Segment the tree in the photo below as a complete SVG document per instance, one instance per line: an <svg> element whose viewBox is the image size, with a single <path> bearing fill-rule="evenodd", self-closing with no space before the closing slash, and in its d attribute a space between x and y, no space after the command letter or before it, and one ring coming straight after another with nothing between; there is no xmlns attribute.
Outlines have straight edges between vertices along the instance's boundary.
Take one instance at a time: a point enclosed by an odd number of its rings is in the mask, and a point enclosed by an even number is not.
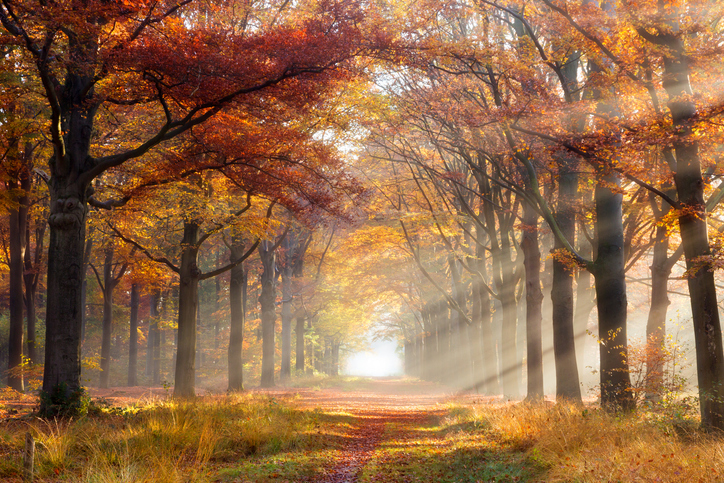
<svg viewBox="0 0 724 483"><path fill-rule="evenodd" d="M357 49L359 13L349 10L345 4L322 5L308 17L295 22L262 23L253 33L223 28L222 14L202 26L198 12L189 6L191 1L108 5L98 0L70 6L63 3L37 4L3 4L0 8L0 20L9 38L26 52L43 86L51 118L48 130L54 151L49 161L51 205L48 262L48 305L46 359L43 389L56 404L44 404L40 412L51 416L60 407L73 413L80 397L80 331L82 264L88 202L93 202L92 181L107 170L140 157L158 145L190 131L241 100L261 100L267 90L286 95L289 100L303 98L302 92L314 93L323 78L332 75L333 67L351 56ZM143 115L159 128L148 136L128 123L134 148L116 150L103 145L106 124L101 121L102 106L121 112L143 103ZM215 75L220 65L224 70L224 76Z"/></svg>

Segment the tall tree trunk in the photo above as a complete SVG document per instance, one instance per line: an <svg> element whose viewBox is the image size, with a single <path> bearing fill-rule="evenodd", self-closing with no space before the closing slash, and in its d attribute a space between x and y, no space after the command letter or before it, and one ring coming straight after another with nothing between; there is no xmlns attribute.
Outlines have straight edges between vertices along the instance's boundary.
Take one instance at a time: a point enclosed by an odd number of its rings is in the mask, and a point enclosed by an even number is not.
<svg viewBox="0 0 724 483"><path fill-rule="evenodd" d="M103 313L102 332L99 388L108 388L109 384L110 370L110 356L112 332L113 292L114 287L113 278L113 262L114 250L111 240L105 249L103 286Z"/></svg>
<svg viewBox="0 0 724 483"><path fill-rule="evenodd" d="M294 253L297 249L296 244L296 238L293 232L289 232L284 241L284 263L281 268L282 288L282 300L281 321L282 325L281 342L282 347L280 374L280 380L285 381L291 377L291 343L292 321L292 277Z"/></svg>
<svg viewBox="0 0 724 483"><path fill-rule="evenodd" d="M468 342L470 350L470 356L472 368L473 384L473 388L476 393L484 392L485 388L485 375L486 371L483 362L484 358L481 332L482 318L482 307L480 289L483 281L478 275L473 275L470 294L471 300L471 323L468 334ZM471 266L477 268L478 264L476 259L470 257L467 262Z"/></svg>
<svg viewBox="0 0 724 483"><path fill-rule="evenodd" d="M36 220L35 233L35 253L31 257L30 242L30 236L31 230L29 224L26 230L26 247L24 259L24 272L23 276L25 288L25 303L27 323L27 338L28 356L32 364L38 364L40 361L38 353L36 334L36 317L37 289L40 278L40 268L44 250L43 247L44 243L45 225L44 221ZM29 173L28 176L21 177L21 187L28 193L31 188L31 183ZM27 145L25 151L27 156L31 149Z"/></svg>
<svg viewBox="0 0 724 483"><path fill-rule="evenodd" d="M137 386L137 370L138 348L138 314L140 302L140 296L137 282L131 285L130 304L130 318L129 341L128 373L127 386Z"/></svg>
<svg viewBox="0 0 724 483"><path fill-rule="evenodd" d="M229 291L230 315L230 336L228 352L229 384L228 391L240 391L244 390L243 381L243 362L242 358L243 336L245 317L245 300L244 293L246 289L247 279L243 264L238 264L231 269ZM244 245L240 235L235 235L232 240L230 258L231 263L240 258L244 252Z"/></svg>
<svg viewBox="0 0 724 483"><path fill-rule="evenodd" d="M168 294L167 290L162 293L159 289L156 289L153 296L153 301L152 314L154 318L152 346L152 368L151 372L153 385L160 385L161 381L161 369L162 355L161 351L163 339L163 333L161 327L161 322L167 309Z"/></svg>
<svg viewBox="0 0 724 483"><path fill-rule="evenodd" d="M195 371L196 333L198 302L198 287L200 272L197 265L199 224L194 221L185 221L184 226L184 235L181 244L182 248L181 261L179 276L180 280L178 306L178 342L176 359L174 397L195 397Z"/></svg>
<svg viewBox="0 0 724 483"><path fill-rule="evenodd" d="M262 263L261 286L261 293L259 299L261 307L262 339L262 362L261 379L260 383L261 387L274 387L275 341L275 330L276 314L275 310L276 294L275 271L276 261L275 250L272 242L265 241L260 244L258 249Z"/></svg>
<svg viewBox="0 0 724 483"><path fill-rule="evenodd" d="M669 97L668 107L672 117L674 133L673 144L677 164L674 177L678 198L683 208L680 212L679 223L687 270L696 348L697 368L702 424L706 427L724 429L724 354L713 267L711 261L705 261L711 254L707 228L707 218L704 200L704 181L702 176L699 152L699 142L693 132L693 121L698 116L689 79L689 63L681 35L661 34L655 38L667 48L664 55L664 78L663 85Z"/></svg>
<svg viewBox="0 0 724 483"><path fill-rule="evenodd" d="M89 230L84 249L83 260L83 264L81 268L82 285L81 286L81 344L85 341L87 318L87 279L88 267L90 263L90 257L92 253L93 245L93 241L92 234L93 230L92 226Z"/></svg>
<svg viewBox="0 0 724 483"><path fill-rule="evenodd" d="M458 387L463 388L469 388L474 386L471 370L470 360L466 356L470 354L468 342L466 323L461 315L455 309L451 313L451 353L450 351L452 365L451 372L454 376L450 381ZM451 255L448 259L452 281L452 295L461 311L467 312L467 306L466 299L459 268L459 262Z"/></svg>
<svg viewBox="0 0 724 483"><path fill-rule="evenodd" d="M8 385L17 391L24 391L24 379L21 370L23 355L23 312L24 308L23 287L23 265L26 246L26 235L28 212L28 193L22 193L16 198L17 205L10 209L9 222L9 263L10 267L9 294L9 344ZM8 183L8 189L21 189L20 181L16 180ZM17 154L17 145L12 150Z"/></svg>
<svg viewBox="0 0 724 483"><path fill-rule="evenodd" d="M24 150L24 159L20 176L20 188L25 196L26 201L25 208L21 202L20 215L25 209L25 248L23 260L23 279L25 290L25 309L27 324L27 356L32 364L40 363L37 351L36 326L36 296L38 284L40 277L40 267L44 249L43 249L45 229L45 221L36 220L34 230L31 226L31 218L29 214L29 197L32 187L32 178L31 174L33 167L32 159L34 149L30 142L26 142ZM31 231L35 232L35 254L31 255Z"/></svg>
<svg viewBox="0 0 724 483"><path fill-rule="evenodd" d="M556 371L556 396L558 400L568 400L578 403L582 403L575 349L575 337L573 325L573 273L561 261L553 260L553 278L551 292L553 328L553 341ZM561 231L572 245L575 241L575 212L573 208L577 195L578 178L572 160L563 158L561 165L561 172L559 176L559 189L558 206L556 218ZM564 249L563 245L556 237L554 249Z"/></svg>
<svg viewBox="0 0 724 483"><path fill-rule="evenodd" d="M680 255L669 258L668 253L669 244L668 229L663 223L659 223L672 208L663 200L661 210L652 194L650 200L657 224L654 241L651 271L651 302L646 327L647 359L646 363L647 369L646 379L651 389L659 387L663 379L662 366L664 354L664 345L666 334L666 319L668 307L670 303L668 296L668 283L673 267ZM646 395L647 399L654 400L660 396L656 391L649 390ZM669 186L664 192L673 196L673 186Z"/></svg>
<svg viewBox="0 0 724 483"><path fill-rule="evenodd" d="M66 177L56 176L51 179L51 213L49 217L50 236L48 256L45 357L43 383L43 391L47 396L41 400L40 413L44 418L62 414L74 414L82 409L83 392L80 379L81 371L80 345L82 304L81 300L85 241L85 226L87 209L86 198L86 187L71 184Z"/></svg>
<svg viewBox="0 0 724 483"><path fill-rule="evenodd" d="M517 325L518 321L517 312L516 290L517 282L515 274L515 269L512 257L510 240L505 229L501 227L500 262L499 268L502 274L502 284L499 288L502 307L502 368L503 391L505 396L515 399L520 397L519 376L519 367L517 356Z"/></svg>
<svg viewBox="0 0 724 483"><path fill-rule="evenodd" d="M599 328L601 399L602 406L609 409L632 409L635 404L632 393L628 367L627 336L627 299L624 268L624 243L622 205L623 195L619 192L613 192L609 187L620 187L620 177L615 173L599 173L595 194L597 233L597 255L593 273L595 281Z"/></svg>
<svg viewBox="0 0 724 483"><path fill-rule="evenodd" d="M592 311L595 306L595 289L591 283L591 273L587 270L579 270L576 276L576 292L574 318L575 346L579 373L579 377L583 380L586 367L585 360L586 354L591 352L592 346L597 342L593 337L589 337L587 331L589 318ZM579 252L583 258L593 259L593 250L588 240L579 240Z"/></svg>
<svg viewBox="0 0 724 483"><path fill-rule="evenodd" d="M214 349L218 349L220 344L219 335L220 331L221 319L219 312L221 305L222 290L221 289L221 277L217 276L215 279L215 288L214 311L213 321L214 325ZM220 258L220 251L217 251L216 256L216 266L221 267Z"/></svg>
<svg viewBox="0 0 724 483"><path fill-rule="evenodd" d="M296 319L296 327L295 331L296 335L296 352L295 369L298 375L304 372L305 361L304 345L304 326L305 318L302 309L299 309Z"/></svg>
<svg viewBox="0 0 724 483"><path fill-rule="evenodd" d="M497 362L493 329L492 305L489 292L481 283L478 289L480 298L481 332L484 362L483 364L484 390L486 394L493 395L501 394L500 382L498 376L499 372ZM487 277L487 262L485 256L485 247L479 242L477 249L477 254L480 261L478 266L479 270L483 277Z"/></svg>
<svg viewBox="0 0 724 483"><path fill-rule="evenodd" d="M527 399L533 401L542 400L544 395L543 382L542 347L541 335L542 307L543 295L540 280L540 251L538 243L538 215L533 206L526 202L523 206L523 222L524 226L521 244L524 255L525 276L526 310L527 371Z"/></svg>

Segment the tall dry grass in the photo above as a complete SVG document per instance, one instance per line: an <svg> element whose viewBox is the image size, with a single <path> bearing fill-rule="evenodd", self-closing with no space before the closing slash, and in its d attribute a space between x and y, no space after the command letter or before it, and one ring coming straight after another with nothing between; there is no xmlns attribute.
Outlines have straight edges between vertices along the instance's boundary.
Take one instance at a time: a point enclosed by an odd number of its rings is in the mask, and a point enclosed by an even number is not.
<svg viewBox="0 0 724 483"><path fill-rule="evenodd" d="M494 404L454 405L449 412L448 425L464 423L486 433L489 437L499 439L507 448L526 452L529 458L545 469L544 481L551 482L710 482L724 482L724 437L699 430L694 419L671 418L671 414L644 410L628 414L610 414L598 409L562 404L509 404Z"/></svg>
<svg viewBox="0 0 724 483"><path fill-rule="evenodd" d="M290 401L281 401L262 395L239 394L215 398L200 398L193 401L153 401L139 407L127 409L96 408L93 415L72 421L36 420L26 425L16 425L3 437L12 442L13 448L0 456L18 460L3 468L0 478L19 478L22 464L19 449L25 431L32 431L37 443L37 473L39 481L70 481L107 483L198 482L215 481L215 471L225 463L253 454L311 447L316 442L309 436L317 423L315 413L297 410Z"/></svg>

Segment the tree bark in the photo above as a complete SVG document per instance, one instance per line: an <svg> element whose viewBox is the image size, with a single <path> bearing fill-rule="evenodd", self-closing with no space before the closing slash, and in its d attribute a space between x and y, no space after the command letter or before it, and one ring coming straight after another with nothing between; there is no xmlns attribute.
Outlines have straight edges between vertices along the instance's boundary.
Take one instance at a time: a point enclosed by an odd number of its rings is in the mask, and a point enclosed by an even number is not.
<svg viewBox="0 0 724 483"><path fill-rule="evenodd" d="M305 355L304 351L305 347L304 340L304 328L305 318L300 309L300 311L296 318L296 327L295 331L296 335L296 352L295 369L298 375L304 373L305 361Z"/></svg>
<svg viewBox="0 0 724 483"><path fill-rule="evenodd" d="M553 278L551 291L553 328L553 339L556 373L556 396L558 400L568 400L578 403L582 403L575 349L575 337L573 325L573 271L558 260L553 261ZM575 241L575 212L573 208L577 195L578 177L571 159L562 159L561 170L559 177L559 193L556 219L561 231L572 245ZM556 237L553 249L564 249L563 245Z"/></svg>
<svg viewBox="0 0 724 483"><path fill-rule="evenodd" d="M680 35L662 34L658 38L667 48L664 58L664 78L663 85L669 97L668 105L672 118L675 135L673 145L677 163L674 177L678 198L682 206L679 223L687 270L696 348L697 368L702 426L724 430L724 357L720 319L718 309L713 265L707 259L711 254L707 226L707 218L704 200L704 181L702 176L698 140L694 134L692 125L697 113L689 78L689 62L686 56L683 41Z"/></svg>
<svg viewBox="0 0 724 483"><path fill-rule="evenodd" d="M291 342L292 320L292 277L294 253L297 249L296 238L293 231L287 234L284 243L284 262L281 268L282 288L282 302L281 319L282 327L281 340L282 346L280 374L280 381L287 381L291 376Z"/></svg>
<svg viewBox="0 0 724 483"><path fill-rule="evenodd" d="M138 314L140 302L140 298L138 284L133 283L131 287L130 304L130 318L129 341L128 376L127 381L127 386L137 386L137 370L138 348Z"/></svg>
<svg viewBox="0 0 724 483"><path fill-rule="evenodd" d="M260 383L261 387L274 387L275 344L275 331L276 313L275 309L276 295L276 283L275 278L276 261L275 250L271 241L265 241L260 244L258 249L262 263L261 286L261 293L259 299L261 307L262 339L262 362L261 379Z"/></svg>
<svg viewBox="0 0 724 483"><path fill-rule="evenodd" d="M100 368L101 367L99 388L108 388L109 384L110 370L110 356L112 332L113 292L114 287L113 278L113 262L114 250L111 240L105 249L103 286L103 310L102 333Z"/></svg>
<svg viewBox="0 0 724 483"><path fill-rule="evenodd" d="M40 413L46 417L74 414L81 410L83 392L80 379L81 371L80 339L81 335L82 282L83 276L81 269L84 260L86 208L85 187L75 187L69 184L66 178L53 178L51 182L51 213L49 218L50 236L48 257L45 357L43 383L43 391L47 396L41 400Z"/></svg>
<svg viewBox="0 0 724 483"><path fill-rule="evenodd" d="M10 208L9 221L9 266L10 270L9 285L9 358L7 383L13 389L20 392L24 392L24 380L21 368L23 361L24 304L23 291L23 265L26 246L26 237L28 206L28 193L21 193L16 200L17 206ZM8 189L21 189L20 182L17 180L7 182ZM17 145L13 149L17 154Z"/></svg>
<svg viewBox="0 0 724 483"><path fill-rule="evenodd" d="M451 350L450 354L452 366L451 371L453 378L449 380L457 387L464 388L470 388L474 387L474 380L472 372L472 365L470 359L465 356L470 354L466 323L458 312L455 310L451 312L451 336L450 340ZM467 310L467 303L459 269L459 262L451 255L448 260L452 281L452 296L459 308L466 312Z"/></svg>
<svg viewBox="0 0 724 483"><path fill-rule="evenodd" d="M230 336L228 352L229 382L228 391L243 391L243 361L242 357L243 341L243 334L245 319L245 295L247 279L242 263L231 268L229 291L230 315ZM232 239L230 261L235 261L244 254L244 245L240 235L235 235Z"/></svg>
<svg viewBox="0 0 724 483"><path fill-rule="evenodd" d="M599 328L601 404L605 409L622 410L631 410L635 405L631 388L628 364L627 331L627 298L624 267L624 242L622 204L623 195L608 188L620 186L619 175L612 173L597 173L598 182L595 189L595 205L597 229L597 255L593 273L595 281Z"/></svg>
<svg viewBox="0 0 724 483"><path fill-rule="evenodd" d="M195 365L197 329L196 324L198 305L198 287L200 272L197 265L199 224L194 221L185 221L184 226L184 235L181 244L182 248L181 263L179 274L180 282L179 290L178 341L175 374L174 397L195 397Z"/></svg>
<svg viewBox="0 0 724 483"><path fill-rule="evenodd" d="M668 228L659 222L672 208L663 200L661 210L652 195L650 200L657 224L654 241L651 271L651 303L646 326L646 335L647 353L646 368L647 372L646 379L650 388L655 388L661 385L662 380L664 345L666 334L666 317L670 301L668 297L668 283L671 272L678 256L669 258L668 251L669 245ZM654 400L660 396L656 391L649 390L646 395L647 399ZM673 196L673 185L664 191Z"/></svg>
<svg viewBox="0 0 724 483"><path fill-rule="evenodd" d="M36 364L40 363L38 352L36 336L36 315L37 289L40 278L40 267L44 249L45 221L36 220L35 233L35 253L31 256L30 243L30 223L26 229L26 247L24 259L24 272L23 276L25 288L25 304L27 323L27 340L28 356L32 364ZM21 176L21 187L25 192L29 192L32 186L29 172L26 176ZM27 157L32 149L27 145L25 151ZM25 164L29 167L29 161Z"/></svg>
<svg viewBox="0 0 724 483"><path fill-rule="evenodd" d="M540 250L538 244L538 215L534 208L527 201L523 206L523 231L521 245L524 254L526 307L526 334L527 356L527 394L526 399L533 401L542 400L544 395L543 382L542 348L541 333L543 295L540 280Z"/></svg>

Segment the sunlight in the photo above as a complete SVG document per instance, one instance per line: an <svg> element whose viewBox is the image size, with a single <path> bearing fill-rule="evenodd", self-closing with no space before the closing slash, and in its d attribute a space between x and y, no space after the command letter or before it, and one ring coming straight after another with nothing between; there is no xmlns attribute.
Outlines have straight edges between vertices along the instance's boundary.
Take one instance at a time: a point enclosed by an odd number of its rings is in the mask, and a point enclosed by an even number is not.
<svg viewBox="0 0 724 483"><path fill-rule="evenodd" d="M402 374L402 362L399 355L396 351L396 342L384 341L379 341L372 344L370 351L358 352L351 355L347 360L342 373L346 375L357 376L380 377L393 376Z"/></svg>

